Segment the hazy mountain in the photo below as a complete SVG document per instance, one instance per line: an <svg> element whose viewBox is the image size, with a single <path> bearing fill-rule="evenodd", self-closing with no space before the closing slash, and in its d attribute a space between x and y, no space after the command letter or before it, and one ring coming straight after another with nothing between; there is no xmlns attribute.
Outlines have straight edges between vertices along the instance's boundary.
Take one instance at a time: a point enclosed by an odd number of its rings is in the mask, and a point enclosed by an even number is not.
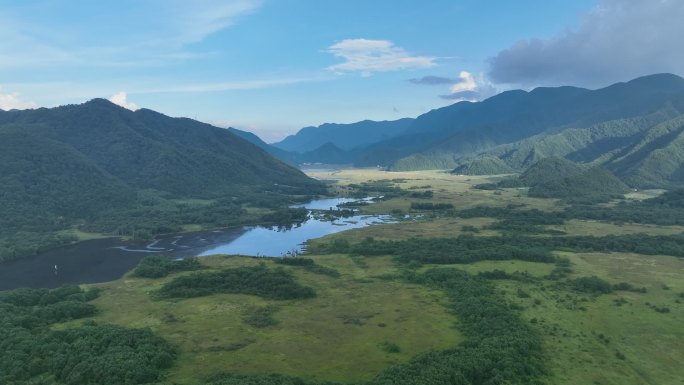
<svg viewBox="0 0 684 385"><path fill-rule="evenodd" d="M362 147L398 136L409 127L413 120L409 118L405 118L394 121L373 121L367 120L350 124L332 124L328 123L317 127L307 127L302 129L294 135L290 135L280 142L272 144L276 147L289 151L301 153L309 152L319 148L327 143L331 143L340 149L346 151Z"/></svg>
<svg viewBox="0 0 684 385"><path fill-rule="evenodd" d="M298 158L301 162L312 163L339 164L349 164L353 163L353 158L354 154L341 149L332 143L328 142L314 150L303 153Z"/></svg>

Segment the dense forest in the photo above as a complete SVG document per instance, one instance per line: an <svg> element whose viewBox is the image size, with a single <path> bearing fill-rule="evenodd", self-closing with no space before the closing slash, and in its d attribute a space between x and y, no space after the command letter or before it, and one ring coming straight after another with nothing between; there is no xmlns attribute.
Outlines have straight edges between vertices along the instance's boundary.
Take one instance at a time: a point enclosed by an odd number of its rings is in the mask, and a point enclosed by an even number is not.
<svg viewBox="0 0 684 385"><path fill-rule="evenodd" d="M55 290L39 289L22 289L0 292L0 380L1 384L35 384L76 385L93 384L144 384L158 381L163 370L172 366L176 355L174 348L147 329L136 329L86 322L79 326L63 330L53 330L50 325L60 322L92 316L97 310L89 301L99 296L96 290L85 291L76 286L66 286Z"/></svg>
<svg viewBox="0 0 684 385"><path fill-rule="evenodd" d="M167 283L154 294L159 299L178 298L186 298L204 296L219 293L249 294L271 299L283 300L288 299L302 299L314 297L316 293L312 288L303 286L296 281L292 275L282 269L271 270L262 265L252 267L243 267L218 271L198 272L176 277L171 281Z"/></svg>

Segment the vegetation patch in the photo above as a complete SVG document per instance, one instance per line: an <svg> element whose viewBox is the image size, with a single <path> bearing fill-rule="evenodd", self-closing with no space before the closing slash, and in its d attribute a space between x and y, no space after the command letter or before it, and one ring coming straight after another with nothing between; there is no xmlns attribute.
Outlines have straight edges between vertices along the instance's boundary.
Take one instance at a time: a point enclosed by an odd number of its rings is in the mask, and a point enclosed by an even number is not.
<svg viewBox="0 0 684 385"><path fill-rule="evenodd" d="M260 297L279 300L312 298L316 295L315 291L298 283L292 275L282 269L271 270L262 265L250 267L241 267L219 271L205 272L197 272L177 277L165 284L155 293L156 297L163 299L199 297L219 293L248 294L255 295Z"/></svg>
<svg viewBox="0 0 684 385"><path fill-rule="evenodd" d="M158 381L163 370L172 366L176 353L168 343L147 329L131 329L118 326L97 324L91 321L80 326L61 330L52 330L46 326L59 322L95 315L96 308L87 302L97 297L97 291L84 291L76 286L67 286L55 290L35 289L21 289L0 293L0 384L59 384L70 385L93 384L143 384Z"/></svg>

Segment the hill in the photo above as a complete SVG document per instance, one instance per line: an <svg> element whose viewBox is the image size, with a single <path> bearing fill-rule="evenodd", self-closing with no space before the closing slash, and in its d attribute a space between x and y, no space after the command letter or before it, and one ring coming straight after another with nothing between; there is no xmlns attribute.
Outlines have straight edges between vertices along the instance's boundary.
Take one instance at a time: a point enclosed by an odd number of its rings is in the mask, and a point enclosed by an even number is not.
<svg viewBox="0 0 684 385"><path fill-rule="evenodd" d="M605 202L611 199L620 197L628 191L628 187L614 175L609 171L599 166L596 166L571 175L558 178L553 178L541 183L536 184L531 186L527 195L534 197L549 198L559 198L571 203L590 203Z"/></svg>
<svg viewBox="0 0 684 385"><path fill-rule="evenodd" d="M0 223L0 260L30 253L55 240L43 240L47 233L70 228L75 225L87 230L149 238L153 233L178 231L186 224L226 225L247 220L244 208L249 205L270 208L278 207L293 201L297 197L323 192L322 184L307 177L300 171L275 159L263 150L226 130L186 118L172 118L150 110L129 111L103 99L96 99L84 104L24 111L0 111L0 207L3 213ZM185 202L193 198L194 206Z"/></svg>
<svg viewBox="0 0 684 385"><path fill-rule="evenodd" d="M581 166L563 158L549 157L540 160L529 167L525 172L520 175L519 180L524 186L535 186L551 182L560 179L572 177L582 173L585 169Z"/></svg>
<svg viewBox="0 0 684 385"><path fill-rule="evenodd" d="M618 198L628 191L628 187L610 171L600 166L591 166L577 164L567 159L555 157L541 159L533 164L517 178L504 180L498 183L497 187L529 187L528 195L532 197L547 198L558 198L570 203L593 203L604 202L614 198Z"/></svg>

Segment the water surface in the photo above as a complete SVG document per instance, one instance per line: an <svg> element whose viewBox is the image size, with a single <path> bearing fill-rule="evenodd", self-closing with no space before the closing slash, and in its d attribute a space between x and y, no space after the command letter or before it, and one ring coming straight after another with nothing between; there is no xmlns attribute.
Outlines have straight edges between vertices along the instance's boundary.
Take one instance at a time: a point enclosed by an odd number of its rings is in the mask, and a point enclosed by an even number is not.
<svg viewBox="0 0 684 385"><path fill-rule="evenodd" d="M166 255L175 258L216 254L235 254L276 257L301 253L306 248L305 241L345 230L363 227L376 223L386 222L390 220L389 216L355 216L328 221L312 216L302 224L290 228L274 227L246 227L163 236L150 242L132 241L125 241L115 238L92 240L49 250L36 255L0 265L0 291L20 287L41 287L52 288L67 284L95 283L111 281L119 278L135 267L142 258L148 255ZM296 207L305 207L311 210L335 210L338 204L355 200L346 198L316 200Z"/></svg>

